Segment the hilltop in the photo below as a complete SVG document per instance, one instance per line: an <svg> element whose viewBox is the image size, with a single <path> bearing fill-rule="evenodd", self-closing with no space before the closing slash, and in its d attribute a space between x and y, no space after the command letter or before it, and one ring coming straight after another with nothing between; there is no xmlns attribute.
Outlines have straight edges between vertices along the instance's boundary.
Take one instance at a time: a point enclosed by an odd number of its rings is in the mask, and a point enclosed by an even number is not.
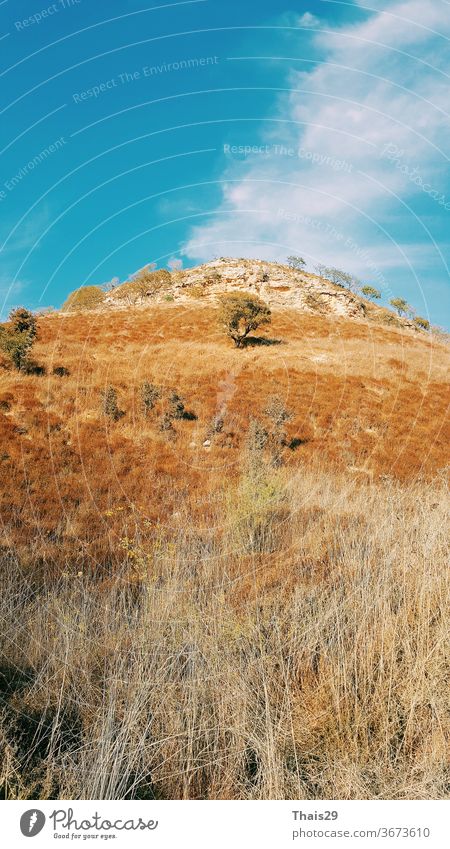
<svg viewBox="0 0 450 849"><path fill-rule="evenodd" d="M192 298L213 303L223 292L248 291L259 296L273 308L291 308L311 314L334 315L357 319L364 319L378 323L418 330L413 321L403 316L396 315L392 310L378 306L346 288L318 275L283 264L251 259L222 257L187 270L172 272L160 289L138 289L131 281L115 286L105 297L104 308L126 308L131 305L148 306L149 302L164 302L170 298L177 303L188 303Z"/></svg>

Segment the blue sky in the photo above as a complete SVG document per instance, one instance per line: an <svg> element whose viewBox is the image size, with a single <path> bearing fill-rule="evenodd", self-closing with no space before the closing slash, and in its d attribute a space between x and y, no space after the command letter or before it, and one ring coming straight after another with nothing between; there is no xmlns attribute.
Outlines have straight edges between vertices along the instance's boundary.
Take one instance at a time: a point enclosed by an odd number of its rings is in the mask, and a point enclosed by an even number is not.
<svg viewBox="0 0 450 849"><path fill-rule="evenodd" d="M448 259L450 202L448 97L450 68L450 13L446 0L390 2L248 2L209 0L154 5L128 0L94 3L83 0L0 0L0 246L0 288L3 317L18 302L34 308L60 305L70 291L84 284L125 278L147 263L184 267L219 256L251 256L280 261L293 252L304 256L311 271L318 262L341 267L381 289L384 301L401 295L434 324L450 326Z"/></svg>

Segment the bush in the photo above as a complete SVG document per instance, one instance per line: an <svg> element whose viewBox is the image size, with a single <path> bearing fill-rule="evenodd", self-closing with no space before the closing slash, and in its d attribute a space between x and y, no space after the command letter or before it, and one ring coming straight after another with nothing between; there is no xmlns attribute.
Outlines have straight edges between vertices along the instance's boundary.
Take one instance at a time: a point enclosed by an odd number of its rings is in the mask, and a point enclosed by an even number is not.
<svg viewBox="0 0 450 849"><path fill-rule="evenodd" d="M195 298L199 298L204 297L205 291L202 285L192 285L186 289L186 294L190 297Z"/></svg>
<svg viewBox="0 0 450 849"><path fill-rule="evenodd" d="M141 401L141 407L145 417L154 407L156 402L160 397L160 390L153 384L149 382L144 382L141 387L140 391Z"/></svg>
<svg viewBox="0 0 450 849"><path fill-rule="evenodd" d="M250 332L263 325L269 324L271 320L271 312L269 307L258 297L246 292L237 292L223 295L220 300L219 320L226 330L227 334L234 342L237 348L244 347L246 338Z"/></svg>
<svg viewBox="0 0 450 849"><path fill-rule="evenodd" d="M29 311L22 307L11 310L8 322L0 327L0 347L10 358L15 367L19 370L26 371L26 366L27 358L37 336L37 325L35 316Z"/></svg>
<svg viewBox="0 0 450 849"><path fill-rule="evenodd" d="M222 276L219 272L215 271L212 272L206 276L205 280L205 284L210 285L215 285L219 284L222 280Z"/></svg>
<svg viewBox="0 0 450 849"><path fill-rule="evenodd" d="M26 358L23 363L21 369L22 372L28 375L42 376L46 374L46 370L45 366L38 364L36 361Z"/></svg>
<svg viewBox="0 0 450 849"><path fill-rule="evenodd" d="M285 423L292 418L291 412L287 410L281 398L277 395L273 395L269 399L264 412L270 422L271 428L270 427L269 441L272 451L272 461L277 466L280 462L280 450L287 445L287 433L285 429Z"/></svg>
<svg viewBox="0 0 450 849"><path fill-rule="evenodd" d="M57 376L62 377L68 376L71 374L70 373L69 369L63 366L55 366L53 369L53 374Z"/></svg>
<svg viewBox="0 0 450 849"><path fill-rule="evenodd" d="M184 403L178 394L174 391L169 394L169 407L168 412L171 419L183 419L185 412L185 407Z"/></svg>
<svg viewBox="0 0 450 849"><path fill-rule="evenodd" d="M118 420L126 414L120 410L117 403L117 392L113 386L109 385L102 391L102 406L104 415L110 418L114 421Z"/></svg>
<svg viewBox="0 0 450 849"><path fill-rule="evenodd" d="M99 286L90 285L88 286L83 286L76 290L70 293L63 306L62 309L67 311L78 310L94 310L99 308L105 300L106 295Z"/></svg>
<svg viewBox="0 0 450 849"><path fill-rule="evenodd" d="M247 446L250 451L262 451L266 446L268 441L269 435L267 431L261 423L261 422L253 418L250 420L247 437Z"/></svg>

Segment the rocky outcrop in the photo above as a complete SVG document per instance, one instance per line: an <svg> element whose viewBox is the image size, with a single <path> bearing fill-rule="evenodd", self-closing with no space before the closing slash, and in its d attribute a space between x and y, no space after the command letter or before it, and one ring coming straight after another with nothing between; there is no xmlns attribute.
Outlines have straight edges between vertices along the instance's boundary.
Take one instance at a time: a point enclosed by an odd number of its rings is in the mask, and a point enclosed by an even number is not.
<svg viewBox="0 0 450 849"><path fill-rule="evenodd" d="M187 270L174 272L169 286L155 293L149 291L137 301L141 305L165 301L185 302L194 299L212 301L225 292L238 290L254 292L272 307L289 307L308 312L334 314L347 317L362 318L365 313L365 303L363 299L317 275L293 269L281 264L248 259L220 258L207 263ZM116 296L114 289L106 297L105 305L124 308L129 305Z"/></svg>

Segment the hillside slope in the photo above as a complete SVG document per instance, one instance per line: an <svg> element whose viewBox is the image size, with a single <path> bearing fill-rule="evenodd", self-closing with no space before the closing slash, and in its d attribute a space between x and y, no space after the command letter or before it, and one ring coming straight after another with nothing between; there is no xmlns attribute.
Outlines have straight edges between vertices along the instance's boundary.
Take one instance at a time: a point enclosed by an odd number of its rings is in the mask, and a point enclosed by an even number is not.
<svg viewBox="0 0 450 849"><path fill-rule="evenodd" d="M244 350L236 350L218 323L214 297L154 302L118 310L113 307L87 313L57 313L39 318L39 339L33 356L46 367L46 376L21 375L3 363L0 379L0 423L2 438L2 514L6 546L17 545L22 557L30 557L29 543L33 541L33 561L90 556L93 562L103 562L112 524L116 541L122 512L134 504L149 521L170 521L181 500L203 524L225 481L237 480L258 426L270 434L275 424L266 410L274 398L287 411L284 440L277 463L296 469L319 462L326 468L335 467L362 482L388 476L402 480L435 474L446 467L448 439L447 348L432 336L407 329L382 327L362 316L339 315L340 307L323 315L302 311L281 299L298 297L293 291L275 295L272 326ZM104 414L102 392L109 385L117 391L117 421ZM159 395L153 409L142 410L143 384L150 383ZM168 423L167 406L174 391L180 398L185 410ZM54 366L64 366L71 374L62 377L52 374ZM250 288L251 280L242 280L236 260L237 285ZM352 295L340 292L337 304L353 303ZM191 283L201 271L182 272Z"/></svg>
<svg viewBox="0 0 450 849"><path fill-rule="evenodd" d="M274 321L243 349L235 348L218 321L217 292L204 295L194 270L182 274L191 285L153 296L134 305L110 302L88 312L60 312L39 318L39 337L32 354L46 375L15 372L5 359L0 364L1 493L0 664L0 794L3 798L190 799L448 799L448 683L445 677L449 588L447 523L448 395L446 346L434 336L402 325L386 327L364 315L312 312L294 287L270 295ZM249 288L251 281L238 276L220 286ZM341 293L338 304L354 303Z"/></svg>

